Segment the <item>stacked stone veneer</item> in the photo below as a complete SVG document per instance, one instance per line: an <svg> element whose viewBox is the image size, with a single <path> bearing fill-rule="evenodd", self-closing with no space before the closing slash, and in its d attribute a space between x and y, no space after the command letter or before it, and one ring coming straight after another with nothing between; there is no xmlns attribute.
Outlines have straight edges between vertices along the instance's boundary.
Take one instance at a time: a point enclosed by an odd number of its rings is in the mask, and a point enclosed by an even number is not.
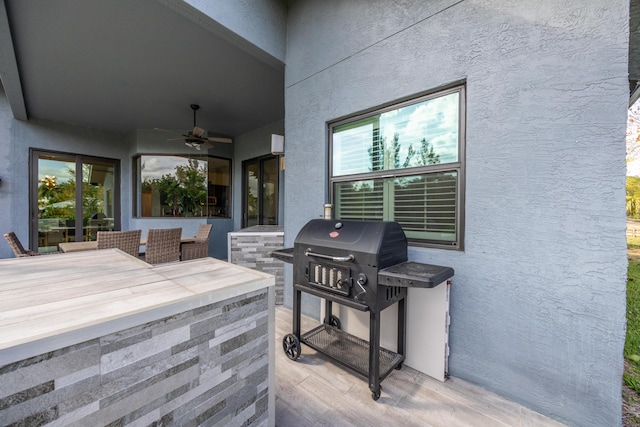
<svg viewBox="0 0 640 427"><path fill-rule="evenodd" d="M267 290L260 290L162 319L21 361L0 367L0 426L135 426L268 425L269 352L268 331L269 319Z"/></svg>
<svg viewBox="0 0 640 427"><path fill-rule="evenodd" d="M275 276L275 304L283 304L284 276L284 263L281 261L271 256L271 252L277 249L282 249L284 244L284 233L269 233L261 234L236 232L229 235L229 262L238 265L254 269Z"/></svg>

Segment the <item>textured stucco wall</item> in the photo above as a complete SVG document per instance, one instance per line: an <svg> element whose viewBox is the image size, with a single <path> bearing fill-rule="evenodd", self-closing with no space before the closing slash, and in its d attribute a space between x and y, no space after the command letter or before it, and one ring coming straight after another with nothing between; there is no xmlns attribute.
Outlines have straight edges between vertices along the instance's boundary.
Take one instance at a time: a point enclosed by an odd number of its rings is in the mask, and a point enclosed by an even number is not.
<svg viewBox="0 0 640 427"><path fill-rule="evenodd" d="M286 6L284 0L236 0L232 1L220 0L184 0L189 4L208 16L212 18L230 30L281 61L284 62L286 50Z"/></svg>
<svg viewBox="0 0 640 427"><path fill-rule="evenodd" d="M499 0L377 1L301 1L293 2L289 11L286 80L286 144L285 246L291 246L298 230L310 219L320 217L327 198L327 121L460 80L467 80L465 251L452 251L410 247L410 260L452 266L456 272L451 290L450 374L469 380L570 425L597 426L621 424L621 383L625 317L626 251L625 240L625 131L628 96L628 0L593 0L587 7L579 0L528 3ZM288 272L285 305L291 302L291 276ZM314 311L316 302L307 302L307 311Z"/></svg>

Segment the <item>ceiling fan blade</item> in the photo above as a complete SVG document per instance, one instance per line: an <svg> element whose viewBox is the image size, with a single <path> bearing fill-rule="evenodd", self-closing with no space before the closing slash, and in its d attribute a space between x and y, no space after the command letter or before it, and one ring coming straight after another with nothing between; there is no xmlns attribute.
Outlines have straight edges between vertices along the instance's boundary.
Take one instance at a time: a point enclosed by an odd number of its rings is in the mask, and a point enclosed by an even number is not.
<svg viewBox="0 0 640 427"><path fill-rule="evenodd" d="M203 137L205 130L199 127L196 126L193 128L192 135L199 137Z"/></svg>
<svg viewBox="0 0 640 427"><path fill-rule="evenodd" d="M165 140L167 141L182 141L184 140L184 136L179 138L173 138Z"/></svg>
<svg viewBox="0 0 640 427"><path fill-rule="evenodd" d="M231 138L221 137L208 137L207 140L213 142L227 143L231 143L232 141L232 139Z"/></svg>
<svg viewBox="0 0 640 427"><path fill-rule="evenodd" d="M203 147L207 149L209 149L213 147L214 146L210 143L208 142L204 142L200 145Z"/></svg>

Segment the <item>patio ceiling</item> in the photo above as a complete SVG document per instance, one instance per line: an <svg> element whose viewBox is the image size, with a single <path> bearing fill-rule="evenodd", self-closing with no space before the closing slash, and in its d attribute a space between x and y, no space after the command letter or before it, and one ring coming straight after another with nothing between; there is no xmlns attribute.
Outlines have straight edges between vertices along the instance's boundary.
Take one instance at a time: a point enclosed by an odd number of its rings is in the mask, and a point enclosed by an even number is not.
<svg viewBox="0 0 640 427"><path fill-rule="evenodd" d="M197 116L198 125L213 135L233 137L284 118L284 64L185 3L175 0L152 1L110 0L5 0L6 15L0 6L0 76L14 115L18 119L34 118L117 132L154 128L189 129L193 126L193 113L189 106L195 103L201 106Z"/></svg>

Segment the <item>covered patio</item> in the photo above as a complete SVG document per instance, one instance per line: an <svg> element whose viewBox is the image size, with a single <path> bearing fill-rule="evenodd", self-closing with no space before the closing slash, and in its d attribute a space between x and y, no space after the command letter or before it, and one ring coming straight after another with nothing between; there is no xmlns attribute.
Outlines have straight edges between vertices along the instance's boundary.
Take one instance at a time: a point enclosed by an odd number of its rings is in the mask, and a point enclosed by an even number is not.
<svg viewBox="0 0 640 427"><path fill-rule="evenodd" d="M338 210L352 195L369 197L361 215L395 221L396 209L416 227L408 252L411 261L452 267L449 380L441 384L406 367L388 376L379 402L372 402L365 381L305 348L297 363L284 358L281 335L291 329L292 271L285 268L275 336L271 336L277 367L275 424L285 425L558 425L544 416L575 426L618 425L620 417L625 319L626 247L624 243L624 127L630 94L640 97L638 66L639 0L545 1L534 5L504 0L371 1L259 0L248 2L181 0L60 0L3 0L0 6L0 231L14 231L27 248L59 248L58 244L91 242L97 229L134 230L181 228L184 236L193 236L201 224L213 224L209 256L226 261L228 235L254 225L281 225L286 248L307 221L322 217L324 205L334 203L336 219L349 219L358 210ZM179 174L204 172L197 197L171 192ZM303 302L303 314L318 319L322 304L313 297ZM55 198L39 190L40 180L55 176L59 194ZM427 121L405 119L406 107L429 112ZM446 142L429 120L436 118L449 126ZM415 137L394 138L395 126L415 130ZM272 150L272 135L284 136L284 148ZM452 156L439 158L440 143L448 143ZM0 258L14 257L8 246L0 244ZM356 145L346 139L353 130L362 130ZM251 203L256 200L271 208L267 214ZM437 202L441 195L448 201L443 212ZM382 133L383 114L391 119ZM107 221L90 218L104 212ZM197 118L190 105L199 105ZM333 143L342 134L344 145Z"/></svg>

